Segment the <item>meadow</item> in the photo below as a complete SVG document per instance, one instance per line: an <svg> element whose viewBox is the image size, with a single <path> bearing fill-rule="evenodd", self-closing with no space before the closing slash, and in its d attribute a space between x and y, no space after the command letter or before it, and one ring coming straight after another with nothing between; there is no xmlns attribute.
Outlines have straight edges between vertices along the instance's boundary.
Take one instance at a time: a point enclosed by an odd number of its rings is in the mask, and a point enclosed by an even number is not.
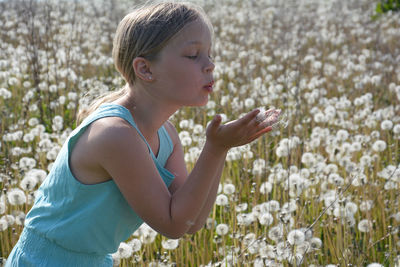
<svg viewBox="0 0 400 267"><path fill-rule="evenodd" d="M161 236L145 224L123 243L113 257L116 266L370 266L400 266L400 12L389 12L373 19L376 2L368 0L241 1L237 0L204 1L195 2L203 7L213 23L215 32L213 54L216 67L214 72L215 86L207 105L200 108L184 108L169 118L178 130L185 152L185 160L190 171L204 144L205 127L215 114L222 114L224 122L236 119L256 107L278 107L286 113L282 123L268 135L250 144L229 151L215 205L204 228L196 234L173 240ZM134 2L121 0L46 1L6 0L0 2L0 253L3 264L22 231L25 215L33 204L36 191L49 172L60 148L70 132L76 127L75 121L78 110L100 95L123 86L124 82L113 66L111 55L113 35L119 21Z"/></svg>

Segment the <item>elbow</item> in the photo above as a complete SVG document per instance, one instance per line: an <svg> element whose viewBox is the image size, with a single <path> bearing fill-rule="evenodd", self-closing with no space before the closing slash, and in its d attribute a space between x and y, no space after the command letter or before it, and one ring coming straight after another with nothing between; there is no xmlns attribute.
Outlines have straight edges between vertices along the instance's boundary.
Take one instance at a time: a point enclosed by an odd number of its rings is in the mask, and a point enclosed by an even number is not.
<svg viewBox="0 0 400 267"><path fill-rule="evenodd" d="M174 231L172 232L172 231L167 233L163 233L164 236L170 239L179 239L183 237L185 235L186 231Z"/></svg>

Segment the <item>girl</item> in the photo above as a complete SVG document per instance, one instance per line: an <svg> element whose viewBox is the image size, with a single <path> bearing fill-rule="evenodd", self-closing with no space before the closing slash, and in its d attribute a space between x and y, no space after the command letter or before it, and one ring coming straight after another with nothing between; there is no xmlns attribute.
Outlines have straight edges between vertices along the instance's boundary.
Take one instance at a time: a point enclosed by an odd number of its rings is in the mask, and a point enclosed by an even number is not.
<svg viewBox="0 0 400 267"><path fill-rule="evenodd" d="M26 217L24 229L5 266L113 266L111 254L117 250L120 243L128 238L144 221L154 229L169 238L179 238L186 233L193 234L202 227L214 203L227 151L232 147L247 144L271 130L270 124L277 120L280 111L272 111L273 115L263 121L256 115L261 111L255 110L234 121L221 126L221 116L215 116L207 128L205 145L197 162L190 174L186 170L183 151L177 132L167 119L182 106L205 106L212 91L214 65L210 57L212 36L212 29L209 21L200 8L192 5L179 3L161 3L140 8L128 14L119 24L113 44L113 56L116 67L126 81L126 86L121 90L95 102L86 113L86 119L72 132L60 152L48 176L39 189L34 205Z"/></svg>

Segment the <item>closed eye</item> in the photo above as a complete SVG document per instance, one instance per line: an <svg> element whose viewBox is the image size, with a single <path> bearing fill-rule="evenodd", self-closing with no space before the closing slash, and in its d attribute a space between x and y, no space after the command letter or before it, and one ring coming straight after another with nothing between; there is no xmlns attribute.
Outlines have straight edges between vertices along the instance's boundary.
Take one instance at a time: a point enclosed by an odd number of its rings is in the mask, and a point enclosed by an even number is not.
<svg viewBox="0 0 400 267"><path fill-rule="evenodd" d="M195 58L196 60L198 56L196 55L192 56L186 56L187 58L195 60Z"/></svg>

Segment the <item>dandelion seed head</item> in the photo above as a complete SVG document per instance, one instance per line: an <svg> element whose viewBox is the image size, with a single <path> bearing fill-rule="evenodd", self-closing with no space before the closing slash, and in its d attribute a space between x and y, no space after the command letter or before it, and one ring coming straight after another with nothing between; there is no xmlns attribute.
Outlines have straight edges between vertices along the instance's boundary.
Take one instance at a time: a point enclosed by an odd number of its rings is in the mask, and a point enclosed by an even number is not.
<svg viewBox="0 0 400 267"><path fill-rule="evenodd" d="M234 184L228 183L226 184L224 184L223 189L224 194L229 195L233 194L234 192L235 194L236 189Z"/></svg>
<svg viewBox="0 0 400 267"><path fill-rule="evenodd" d="M258 218L261 225L266 225L268 226L272 224L274 220L273 216L269 213L263 213L259 215Z"/></svg>
<svg viewBox="0 0 400 267"><path fill-rule="evenodd" d="M222 224L218 224L216 227L216 233L221 236L222 236L226 235L229 231L229 226L227 224L221 223Z"/></svg>
<svg viewBox="0 0 400 267"><path fill-rule="evenodd" d="M179 244L179 239L168 239L166 240L162 240L161 244L164 249L169 250L173 250L177 248Z"/></svg>
<svg viewBox="0 0 400 267"><path fill-rule="evenodd" d="M373 225L371 221L367 219L365 219L361 220L358 224L358 230L361 232L370 232L372 229Z"/></svg>
<svg viewBox="0 0 400 267"><path fill-rule="evenodd" d="M228 197L224 194L220 194L218 195L217 195L216 199L215 204L219 206L227 206L229 203Z"/></svg>
<svg viewBox="0 0 400 267"><path fill-rule="evenodd" d="M11 206L12 205L21 205L25 203L27 199L25 194L21 189L17 188L13 188L7 192L7 199Z"/></svg>
<svg viewBox="0 0 400 267"><path fill-rule="evenodd" d="M382 140L377 140L377 142L376 140L372 146L372 149L376 152L381 152L385 150L387 146L386 142Z"/></svg>
<svg viewBox="0 0 400 267"><path fill-rule="evenodd" d="M382 130L391 130L393 126L393 122L390 120L385 120L381 122L381 126L380 124Z"/></svg>
<svg viewBox="0 0 400 267"><path fill-rule="evenodd" d="M300 230L294 230L290 231L287 237L288 242L292 245L298 245L302 244L305 240L305 234Z"/></svg>
<svg viewBox="0 0 400 267"><path fill-rule="evenodd" d="M140 240L136 238L131 239L128 243L132 248L132 252L137 252L141 250L142 244Z"/></svg>
<svg viewBox="0 0 400 267"><path fill-rule="evenodd" d="M0 231L4 231L7 230L8 226L8 223L5 219L1 218L0 219Z"/></svg>

